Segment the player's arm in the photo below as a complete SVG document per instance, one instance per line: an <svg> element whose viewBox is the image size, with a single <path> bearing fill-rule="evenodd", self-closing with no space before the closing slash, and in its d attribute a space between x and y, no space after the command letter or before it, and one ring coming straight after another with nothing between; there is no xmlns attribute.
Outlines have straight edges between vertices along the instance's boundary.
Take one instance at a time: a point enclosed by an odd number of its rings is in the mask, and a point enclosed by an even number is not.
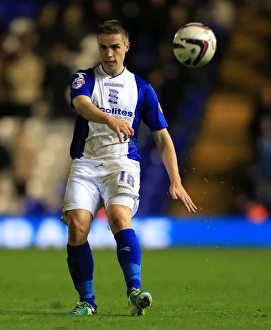
<svg viewBox="0 0 271 330"><path fill-rule="evenodd" d="M170 183L169 192L173 199L180 199L183 203L186 208L189 212L196 212L197 208L184 188L181 182L181 178L179 173L177 159L175 149L171 138L166 128L164 129L153 132L153 136L158 150L166 169L170 179Z"/></svg>
<svg viewBox="0 0 271 330"><path fill-rule="evenodd" d="M124 120L117 119L113 116L109 115L102 111L92 103L90 98L84 95L80 95L75 97L72 101L77 113L81 116L89 121L102 124L105 124L112 130L116 133L118 137L120 142L122 142L133 136L134 132L133 128L131 127L129 123Z"/></svg>

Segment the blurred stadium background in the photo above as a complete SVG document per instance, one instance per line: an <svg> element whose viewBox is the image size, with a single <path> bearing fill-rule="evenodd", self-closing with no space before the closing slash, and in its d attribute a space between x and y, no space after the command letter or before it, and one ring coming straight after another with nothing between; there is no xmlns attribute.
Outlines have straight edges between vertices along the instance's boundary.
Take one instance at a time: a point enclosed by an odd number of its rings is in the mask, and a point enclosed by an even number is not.
<svg viewBox="0 0 271 330"><path fill-rule="evenodd" d="M198 207L197 215L188 215L180 202L172 201L167 193L169 181L149 133L142 124L139 145L143 159L142 172L141 204L135 222L135 227L145 226L146 237L139 236L145 247L160 247L179 245L271 246L269 223L271 203L271 1L234 0L143 0L139 1L109 0L57 0L53 1L37 0L0 0L0 246L6 247L49 246L65 246L66 230L59 220L66 181L70 164L69 151L75 115L69 107L69 82L71 74L79 68L91 67L98 63L95 29L98 22L117 17L126 23L130 31L131 50L127 55L126 64L129 69L147 79L157 91L176 147L184 184ZM214 59L205 67L198 69L188 69L178 63L172 52L172 40L175 33L183 24L193 21L201 22L213 29L218 41L218 48ZM104 237L93 244L98 247L113 245L102 211L93 231L100 230Z"/></svg>

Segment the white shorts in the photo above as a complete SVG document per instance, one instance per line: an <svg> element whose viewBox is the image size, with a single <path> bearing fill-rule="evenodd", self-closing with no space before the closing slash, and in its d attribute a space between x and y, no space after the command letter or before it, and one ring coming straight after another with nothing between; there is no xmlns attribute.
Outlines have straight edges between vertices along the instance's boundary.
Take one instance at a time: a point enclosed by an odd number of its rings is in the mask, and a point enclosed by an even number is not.
<svg viewBox="0 0 271 330"><path fill-rule="evenodd" d="M132 212L132 216L137 212L139 201L140 175L140 166L139 162L129 159L125 156L120 159L103 161L80 159L75 159L72 163L64 197L63 210L63 215L62 222L67 223L65 214L68 210L79 209L84 209L90 211L94 217L102 205L107 209L109 205L117 204L125 206L130 208Z"/></svg>

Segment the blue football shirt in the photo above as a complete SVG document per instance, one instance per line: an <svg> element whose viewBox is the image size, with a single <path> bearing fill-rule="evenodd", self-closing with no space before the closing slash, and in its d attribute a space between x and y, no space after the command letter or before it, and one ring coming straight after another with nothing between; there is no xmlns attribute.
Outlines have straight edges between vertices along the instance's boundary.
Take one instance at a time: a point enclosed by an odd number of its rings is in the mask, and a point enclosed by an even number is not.
<svg viewBox="0 0 271 330"><path fill-rule="evenodd" d="M120 144L116 133L111 130L107 125L98 123L91 122L78 115L76 119L73 138L71 145L70 152L72 158L101 159L113 159L125 156L134 160L141 160L139 153L138 155L137 140L139 127L141 120L149 127L150 131L154 131L162 129L168 126L164 115L155 92L151 85L146 81L140 77L132 73L126 68L117 76L112 77L103 70L102 65L98 65L97 67L78 71L71 78L70 92L71 106L73 107L72 101L76 96L83 95L88 96L94 104L102 111L116 118L125 120L130 123L134 130L134 136Z"/></svg>

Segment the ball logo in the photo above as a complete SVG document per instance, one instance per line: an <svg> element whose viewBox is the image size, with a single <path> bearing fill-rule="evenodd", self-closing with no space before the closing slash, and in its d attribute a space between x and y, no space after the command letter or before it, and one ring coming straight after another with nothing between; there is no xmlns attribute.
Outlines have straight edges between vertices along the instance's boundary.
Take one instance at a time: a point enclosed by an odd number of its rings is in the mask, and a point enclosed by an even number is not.
<svg viewBox="0 0 271 330"><path fill-rule="evenodd" d="M209 44L206 40L188 39L181 39L181 41L192 45L199 46L200 48L200 49L196 58L193 63L195 65L197 65L204 56L208 49L209 45ZM189 64L191 63L191 59L187 60L189 61L184 62L184 64ZM191 53L195 53L196 51L196 50L192 48Z"/></svg>

